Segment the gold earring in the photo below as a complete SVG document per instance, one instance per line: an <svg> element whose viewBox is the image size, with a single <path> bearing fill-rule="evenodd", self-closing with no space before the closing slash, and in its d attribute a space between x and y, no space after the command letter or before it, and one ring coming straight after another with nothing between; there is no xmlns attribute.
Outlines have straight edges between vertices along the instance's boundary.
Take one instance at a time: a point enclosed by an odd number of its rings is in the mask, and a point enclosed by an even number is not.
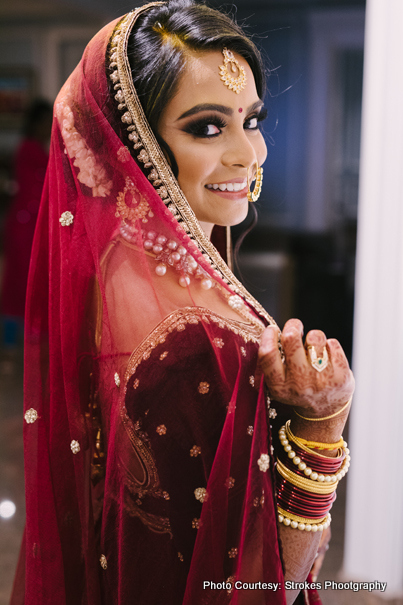
<svg viewBox="0 0 403 605"><path fill-rule="evenodd" d="M260 195L262 187L263 175L263 168L259 166L256 160L256 182L253 191L250 190L250 184L249 171L248 169L247 176L248 190L247 197L248 201L252 203L257 201Z"/></svg>

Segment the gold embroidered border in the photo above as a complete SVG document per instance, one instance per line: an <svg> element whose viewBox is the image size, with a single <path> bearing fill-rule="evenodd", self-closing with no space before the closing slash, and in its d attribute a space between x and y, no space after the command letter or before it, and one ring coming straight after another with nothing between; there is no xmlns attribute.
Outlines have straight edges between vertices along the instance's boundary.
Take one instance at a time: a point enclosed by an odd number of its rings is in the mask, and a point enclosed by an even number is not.
<svg viewBox="0 0 403 605"><path fill-rule="evenodd" d="M175 331L183 331L187 325L196 325L200 322L208 324L215 323L219 328L228 329L232 332L242 337L245 343L250 342L258 343L263 329L259 329L256 325L252 324L248 325L238 321L225 318L205 308L199 307L184 307L173 312L164 319L141 343L130 356L124 378L125 388L126 393L128 381L142 361L147 360L150 356L152 351L160 344L164 343L168 335Z"/></svg>
<svg viewBox="0 0 403 605"><path fill-rule="evenodd" d="M133 83L127 52L128 41L132 29L139 15L146 10L164 3L162 2L153 2L130 12L117 25L111 37L110 46L110 67L113 71L110 76L117 92L118 110L127 112L122 115L122 122L128 124L128 129L134 138L134 149L139 150L138 159L144 163L145 167L152 167L156 174L149 180L154 180L154 186L159 188L157 192L173 215L201 253L203 258L214 270L218 271L221 279L246 301L263 317L271 324L275 325L275 321L236 278L211 242L204 233L169 166L167 161L158 144L145 116Z"/></svg>

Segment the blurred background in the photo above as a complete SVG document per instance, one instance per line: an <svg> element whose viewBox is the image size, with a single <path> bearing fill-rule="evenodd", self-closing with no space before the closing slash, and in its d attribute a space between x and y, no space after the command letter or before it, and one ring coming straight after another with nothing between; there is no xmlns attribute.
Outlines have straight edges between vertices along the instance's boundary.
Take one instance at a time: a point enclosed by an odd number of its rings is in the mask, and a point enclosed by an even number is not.
<svg viewBox="0 0 403 605"><path fill-rule="evenodd" d="M267 102L269 112L264 127L268 150L262 195L257 205L259 223L244 242L239 257L239 270L247 287L281 325L293 315L302 319L306 330L319 326L330 337L338 338L350 358L352 350L353 311L359 166L365 8L365 0L237 0L237 8L210 0L209 5L220 6L234 14L263 50L270 72ZM22 355L24 291L30 248L46 166L49 131L49 108L63 83L77 64L88 41L105 23L138 5L126 0L0 0L0 229L1 337L0 360L0 605L8 603L24 522L22 427ZM333 540L320 579L336 579L342 565L343 553L345 482L339 486L338 499L334 507ZM379 598L370 594L347 591L328 591L323 597L324 605L336 603L376 604ZM234 240L246 225L234 229Z"/></svg>

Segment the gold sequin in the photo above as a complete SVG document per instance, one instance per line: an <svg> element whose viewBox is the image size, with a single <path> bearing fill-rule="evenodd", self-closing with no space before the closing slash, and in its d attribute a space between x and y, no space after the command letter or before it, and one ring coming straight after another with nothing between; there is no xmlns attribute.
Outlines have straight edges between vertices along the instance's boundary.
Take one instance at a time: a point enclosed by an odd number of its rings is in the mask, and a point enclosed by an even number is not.
<svg viewBox="0 0 403 605"><path fill-rule="evenodd" d="M252 387L254 387L255 383L255 379L253 375L252 374L249 378L249 382Z"/></svg>
<svg viewBox="0 0 403 605"><path fill-rule="evenodd" d="M162 353L159 358L161 362L163 360L167 357L168 354L168 351L166 351Z"/></svg>
<svg viewBox="0 0 403 605"><path fill-rule="evenodd" d="M24 416L25 421L29 424L31 424L35 422L38 418L38 414L36 410L32 408L28 409L30 410L27 410Z"/></svg>
<svg viewBox="0 0 403 605"><path fill-rule="evenodd" d="M133 389L137 389L139 385L139 380L140 379L136 378L133 383Z"/></svg>
<svg viewBox="0 0 403 605"><path fill-rule="evenodd" d="M240 348L241 353L243 357L246 357L247 353L246 354L246 350L242 345Z"/></svg>
<svg viewBox="0 0 403 605"><path fill-rule="evenodd" d="M199 487L201 488L196 488L194 491L195 498L202 503L206 501L208 496L206 489L207 488Z"/></svg>
<svg viewBox="0 0 403 605"><path fill-rule="evenodd" d="M228 477L226 481L226 486L229 490L230 489L234 486L235 482L235 479L232 477Z"/></svg>
<svg viewBox="0 0 403 605"><path fill-rule="evenodd" d="M261 454L260 458L258 459L257 463L259 467L260 471L265 472L269 469L270 463L270 458L268 454Z"/></svg>
<svg viewBox="0 0 403 605"><path fill-rule="evenodd" d="M234 558L236 557L238 553L238 549L236 547L229 549L228 554L229 558Z"/></svg>
<svg viewBox="0 0 403 605"><path fill-rule="evenodd" d="M224 346L224 342L223 339L219 338L214 338L213 342L216 347L218 348L222 348Z"/></svg>
<svg viewBox="0 0 403 605"><path fill-rule="evenodd" d="M99 560L102 568L105 570L107 569L107 560L105 555L103 554L102 554Z"/></svg>
<svg viewBox="0 0 403 605"><path fill-rule="evenodd" d="M165 435L167 431L167 429L165 425L163 424L161 425L160 425L156 428L156 432L160 435Z"/></svg>
<svg viewBox="0 0 403 605"><path fill-rule="evenodd" d="M198 385L198 390L200 394L207 394L209 391L210 386L209 383L205 382L200 382L199 387Z"/></svg>
<svg viewBox="0 0 403 605"><path fill-rule="evenodd" d="M252 436L254 431L254 427L251 425L247 427L247 434L250 436Z"/></svg>
<svg viewBox="0 0 403 605"><path fill-rule="evenodd" d="M183 555L179 552L178 553L178 557L181 562L185 561L184 560L184 559Z"/></svg>
<svg viewBox="0 0 403 605"><path fill-rule="evenodd" d="M190 456L192 457L196 457L201 454L201 449L199 446L195 445L190 449Z"/></svg>
<svg viewBox="0 0 403 605"><path fill-rule="evenodd" d="M80 452L80 448L81 449L79 444L78 441L74 440L72 440L70 444L70 447L73 454L76 454Z"/></svg>
<svg viewBox="0 0 403 605"><path fill-rule="evenodd" d="M62 226L68 226L72 224L74 220L74 217L72 213L68 211L64 211L59 219L59 223L60 222Z"/></svg>
<svg viewBox="0 0 403 605"><path fill-rule="evenodd" d="M194 518L192 521L192 528L195 529L199 529L200 525L200 519L198 518Z"/></svg>
<svg viewBox="0 0 403 605"><path fill-rule="evenodd" d="M116 371L114 375L114 380L117 387L121 387L120 386L121 383L119 374Z"/></svg>

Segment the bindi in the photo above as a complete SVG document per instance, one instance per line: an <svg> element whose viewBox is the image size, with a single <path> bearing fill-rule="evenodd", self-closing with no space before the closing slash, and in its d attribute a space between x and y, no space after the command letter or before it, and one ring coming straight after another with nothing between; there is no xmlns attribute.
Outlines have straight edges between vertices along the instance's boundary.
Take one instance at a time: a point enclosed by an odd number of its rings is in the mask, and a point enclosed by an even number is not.
<svg viewBox="0 0 403 605"><path fill-rule="evenodd" d="M242 107L238 109L239 113L242 113L243 112L243 108Z"/></svg>

